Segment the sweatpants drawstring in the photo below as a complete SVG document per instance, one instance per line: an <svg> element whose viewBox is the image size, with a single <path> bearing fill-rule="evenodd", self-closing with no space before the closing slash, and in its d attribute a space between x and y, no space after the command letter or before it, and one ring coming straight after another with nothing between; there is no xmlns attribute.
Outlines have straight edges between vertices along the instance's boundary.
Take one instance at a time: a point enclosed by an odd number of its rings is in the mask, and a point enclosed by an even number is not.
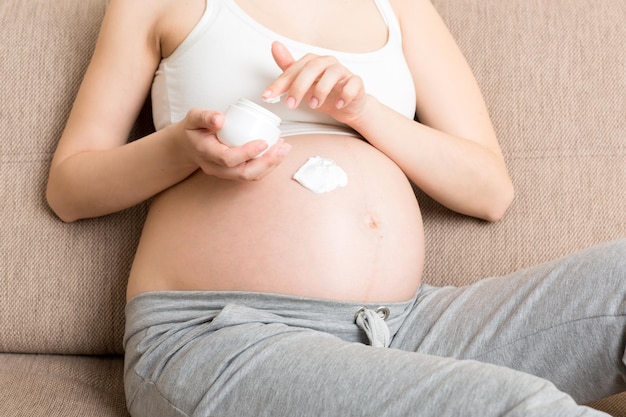
<svg viewBox="0 0 626 417"><path fill-rule="evenodd" d="M388 347L391 341L389 329L385 321L390 315L390 309L384 306L381 306L374 310L362 306L355 314L355 319L357 326L363 330L369 339L371 346L376 347Z"/></svg>

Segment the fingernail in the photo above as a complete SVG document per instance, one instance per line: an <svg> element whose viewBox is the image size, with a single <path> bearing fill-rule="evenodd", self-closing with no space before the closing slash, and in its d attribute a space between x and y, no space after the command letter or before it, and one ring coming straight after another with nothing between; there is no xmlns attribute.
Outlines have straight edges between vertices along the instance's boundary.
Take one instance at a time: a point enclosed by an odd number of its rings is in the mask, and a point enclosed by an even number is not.
<svg viewBox="0 0 626 417"><path fill-rule="evenodd" d="M314 109L318 107L319 103L319 100L317 98L313 97L312 97L310 101L310 107Z"/></svg>
<svg viewBox="0 0 626 417"><path fill-rule="evenodd" d="M345 101L342 99L340 99L338 100L336 105L337 109L340 109L344 107L345 105Z"/></svg>
<svg viewBox="0 0 626 417"><path fill-rule="evenodd" d="M294 109L296 108L296 100L295 98L290 96L290 97L287 98L286 103L289 108Z"/></svg>

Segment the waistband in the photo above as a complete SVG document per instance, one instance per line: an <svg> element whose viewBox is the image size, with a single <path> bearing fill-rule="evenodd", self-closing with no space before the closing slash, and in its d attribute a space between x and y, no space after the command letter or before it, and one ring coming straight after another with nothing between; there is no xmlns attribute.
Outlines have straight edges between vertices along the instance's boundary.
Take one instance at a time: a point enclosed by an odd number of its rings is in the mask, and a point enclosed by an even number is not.
<svg viewBox="0 0 626 417"><path fill-rule="evenodd" d="M367 342L366 336L374 343L367 330L356 323L361 316L360 322L374 321L374 325L381 325L372 314L382 318L389 331L389 338L394 336L411 310L420 291L411 299L403 302L381 303L369 303L347 302L278 294L250 292L172 291L160 291L141 294L130 300L126 306L126 322L125 343L134 334L153 327L171 327L188 326L192 323L205 323L213 321L220 315L220 325L229 326L252 322L277 323L329 333L348 341Z"/></svg>
<svg viewBox="0 0 626 417"><path fill-rule="evenodd" d="M307 122L297 122L283 121L279 127L281 131L281 137L286 137L299 135L312 134L342 135L363 139L356 131L349 127L344 125L334 125L321 123Z"/></svg>

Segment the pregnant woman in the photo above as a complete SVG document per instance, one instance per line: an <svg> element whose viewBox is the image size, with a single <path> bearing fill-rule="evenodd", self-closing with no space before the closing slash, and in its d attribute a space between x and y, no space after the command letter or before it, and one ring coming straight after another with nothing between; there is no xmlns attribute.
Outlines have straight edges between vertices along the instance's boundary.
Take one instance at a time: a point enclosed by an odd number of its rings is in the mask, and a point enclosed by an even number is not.
<svg viewBox="0 0 626 417"><path fill-rule="evenodd" d="M603 415L576 404L623 390L624 274L624 243L614 243L507 277L485 280L467 288L435 288L420 284L424 258L424 240L420 212L409 179L440 203L460 213L496 222L503 215L513 199L513 188L478 85L444 24L428 0L185 0L112 0L105 16L98 43L52 163L47 192L49 204L63 221L106 215L150 199L150 208L128 282L125 387L131 416L384 416L511 415L540 416ZM270 148L262 136L241 146L227 146L218 139L227 107L244 97L281 117L281 139ZM151 98L156 132L132 143L125 143L132 125L148 94ZM561 346L573 345L580 362L563 374ZM582 331L571 324L598 316L615 319ZM577 309L583 294L595 293L589 308ZM307 185L306 178L323 181L323 190ZM318 164L293 178L309 160ZM594 360L602 351L607 360Z"/></svg>

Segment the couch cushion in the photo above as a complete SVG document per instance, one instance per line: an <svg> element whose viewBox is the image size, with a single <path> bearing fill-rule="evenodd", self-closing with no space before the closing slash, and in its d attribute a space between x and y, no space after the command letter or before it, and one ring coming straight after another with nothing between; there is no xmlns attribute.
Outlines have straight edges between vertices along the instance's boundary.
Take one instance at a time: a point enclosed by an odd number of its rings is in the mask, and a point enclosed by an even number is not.
<svg viewBox="0 0 626 417"><path fill-rule="evenodd" d="M128 417L123 390L123 361L121 357L88 357L41 355L22 355L0 354L0 416L28 416L65 417L70 416L93 417ZM626 393L592 403L591 406L617 417L626 417Z"/></svg>
<svg viewBox="0 0 626 417"><path fill-rule="evenodd" d="M626 391L625 393L617 394L613 396L600 400L588 405L594 408L603 411L608 414L614 417L626 417Z"/></svg>
<svg viewBox="0 0 626 417"><path fill-rule="evenodd" d="M90 417L121 417L128 416L125 405L122 377L123 373L123 361L121 357L83 357L40 355L16 355L0 354L0 416L32 416L61 417L73 416Z"/></svg>
<svg viewBox="0 0 626 417"><path fill-rule="evenodd" d="M120 353L124 324L124 303L125 281L138 237L144 211L141 207L101 219L66 225L55 218L46 205L44 191L49 163L92 51L107 0L53 1L4 0L0 4L0 107L1 126L0 133L0 255L0 352L40 352L90 354Z"/></svg>
<svg viewBox="0 0 626 417"><path fill-rule="evenodd" d="M626 37L626 2L583 0L432 0L458 41L481 85L516 188L516 199L502 222L490 224L453 214L420 193L419 199L424 212L427 237L426 279L435 285L466 284L487 276L498 275L561 256L593 244L626 236L626 53L622 42Z"/></svg>
<svg viewBox="0 0 626 417"><path fill-rule="evenodd" d="M465 284L485 276L504 273L567 253L601 241L626 236L626 118L626 58L622 43L626 35L626 3L588 0L554 0L547 2L520 0L433 0L450 27L471 64L484 91L517 189L517 199L503 222L489 224L453 214L420 193L427 235L426 280L434 284ZM52 2L7 0L0 2L0 98L0 219L0 324L0 351L90 354L120 353L124 322L124 286L144 216L144 206L103 218L65 225L54 217L43 201L48 165L95 41L107 0L56 1ZM143 115L133 137L141 136L151 130L149 116Z"/></svg>

